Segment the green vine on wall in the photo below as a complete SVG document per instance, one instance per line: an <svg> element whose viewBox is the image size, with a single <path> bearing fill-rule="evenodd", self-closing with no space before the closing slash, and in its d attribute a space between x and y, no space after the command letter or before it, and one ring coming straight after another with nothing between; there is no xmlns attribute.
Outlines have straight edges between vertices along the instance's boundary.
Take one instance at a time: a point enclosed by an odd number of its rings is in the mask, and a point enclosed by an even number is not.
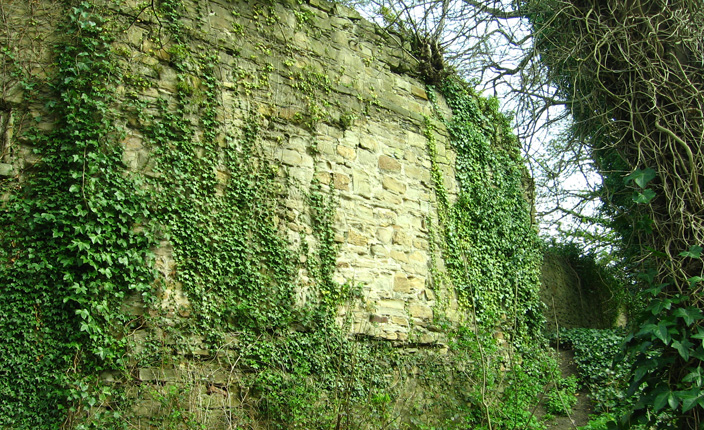
<svg viewBox="0 0 704 430"><path fill-rule="evenodd" d="M123 174L121 131L115 124L113 91L120 74L111 57L111 25L90 2L67 2L67 22L59 28L66 33L56 48L56 66L51 87L54 92L47 106L54 120L54 127L49 133L36 129L24 137L41 161L23 173L23 179L14 178L3 180L2 188L11 192L0 213L0 283L3 289L0 305L3 316L0 327L5 339L0 348L2 369L0 426L16 428L58 428L62 421L85 414L90 407L107 400L111 393L107 388L99 393L92 392L100 371L124 368L124 334L130 324L130 317L121 312L121 305L127 294L142 294L148 303L153 276L148 264L151 239L142 225L151 212L147 196L138 178Z"/></svg>
<svg viewBox="0 0 704 430"><path fill-rule="evenodd" d="M487 329L506 323L512 325L514 340L537 330L542 324L542 310L538 295L541 256L536 232L531 219L531 209L523 188L523 183L526 172L508 119L498 111L498 100L479 97L465 84L454 78L444 80L440 90L454 114L451 119L440 118L448 129L452 146L457 155L455 167L459 188L456 201L450 204L438 164L432 128L426 124L426 131L432 163L431 173L439 204L439 217L442 230L443 255L460 301L465 307L474 309L482 326Z"/></svg>

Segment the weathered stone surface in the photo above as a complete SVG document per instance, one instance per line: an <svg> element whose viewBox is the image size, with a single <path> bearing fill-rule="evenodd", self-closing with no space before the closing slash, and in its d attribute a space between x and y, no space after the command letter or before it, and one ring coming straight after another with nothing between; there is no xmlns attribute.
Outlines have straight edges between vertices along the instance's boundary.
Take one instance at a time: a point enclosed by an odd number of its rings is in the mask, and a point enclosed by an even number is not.
<svg viewBox="0 0 704 430"><path fill-rule="evenodd" d="M348 233L347 242L353 245L361 246L365 246L368 242L368 239L364 235L353 230L350 230Z"/></svg>
<svg viewBox="0 0 704 430"><path fill-rule="evenodd" d="M13 175L13 168L12 164L0 163L0 177L8 177Z"/></svg>
<svg viewBox="0 0 704 430"><path fill-rule="evenodd" d="M339 190L341 190L348 191L351 180L349 176L343 174L337 173L336 172L333 176L334 187Z"/></svg>
<svg viewBox="0 0 704 430"><path fill-rule="evenodd" d="M391 72L400 64L412 64L412 58L353 10L322 0L306 2L274 2L277 25L265 25L258 3L237 0L183 1L184 21L199 28L187 42L192 48L218 56L214 74L219 80L217 118L222 123L215 132L214 151L218 151L218 162L213 165L213 196L222 197L235 179L227 168L225 152L240 145L245 127L254 115L259 123L251 162L256 164L261 156L271 165L280 184L281 209L274 219L282 234L296 246L303 240L315 245L308 197L312 180L316 178L326 192L331 189L336 213L333 239L340 246L335 280L363 284L366 310L355 315L354 331L365 334L370 321L379 327L372 335L395 341L420 338L426 330L414 321L431 318L436 299L454 305L452 293L430 290L430 249L435 249L436 270L445 270L441 254L432 245L426 218L438 223L423 116L434 113L423 83L410 76ZM116 38L114 45L131 77L148 84L133 91L149 105L163 99L171 107L190 90L201 100L205 84L196 67L175 67L177 51L166 46L170 41L155 42L148 29L153 23L136 23ZM191 306L180 285L172 245L163 243L154 249L161 286L162 310L171 318L190 318ZM123 162L130 169L153 177L154 149L143 140L141 119L130 117L124 119ZM446 188L452 200L457 187L452 153L443 124L431 118L436 129L436 143ZM198 158L206 156L200 112L188 112L193 129L193 143L200 148ZM14 176L26 160L3 160L0 166L0 177ZM5 82L7 103L21 102L22 92L11 81ZM135 315L144 311L136 302L124 304ZM117 90L117 103L130 89L125 82ZM54 124L45 119L35 126L40 130L50 130ZM151 382L159 379L146 369L139 374ZM309 276L302 268L299 281L304 286ZM48 50L45 58L33 62L51 64ZM304 26L299 22L302 12L310 22ZM448 113L446 104L439 98L438 107ZM152 107L143 113L156 114ZM135 8L140 2L129 0Z"/></svg>
<svg viewBox="0 0 704 430"><path fill-rule="evenodd" d="M400 273L395 275L394 280L394 285L393 289L395 292L406 293L411 293L411 285L408 278L405 274Z"/></svg>
<svg viewBox="0 0 704 430"><path fill-rule="evenodd" d="M356 151L352 148L340 145L338 145L337 148L337 153L344 158L348 160L354 160L356 157Z"/></svg>
<svg viewBox="0 0 704 430"><path fill-rule="evenodd" d="M378 165L380 169L389 171L394 172L399 172L401 169L401 164L395 159L386 155L381 155L378 161Z"/></svg>
<svg viewBox="0 0 704 430"><path fill-rule="evenodd" d="M402 182L398 180L391 177L385 176L382 180L382 184L385 189L395 193L402 194L406 193L406 185Z"/></svg>
<svg viewBox="0 0 704 430"><path fill-rule="evenodd" d="M418 303L414 303L409 306L409 313L412 317L422 319L432 319L433 314L432 310L429 306Z"/></svg>

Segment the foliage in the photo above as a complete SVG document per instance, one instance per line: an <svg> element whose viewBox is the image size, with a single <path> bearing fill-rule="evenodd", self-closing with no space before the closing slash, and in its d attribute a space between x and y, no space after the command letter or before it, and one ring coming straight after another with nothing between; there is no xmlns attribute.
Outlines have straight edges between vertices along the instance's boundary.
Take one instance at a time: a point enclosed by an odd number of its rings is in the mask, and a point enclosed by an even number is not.
<svg viewBox="0 0 704 430"><path fill-rule="evenodd" d="M580 382L589 390L591 399L594 403L597 412L610 412L622 410L627 399L625 394L629 368L628 362L616 361L624 341L625 335L623 331L615 329L596 329L576 328L560 330L558 338L561 345L570 347L574 352L574 360L577 366Z"/></svg>
<svg viewBox="0 0 704 430"><path fill-rule="evenodd" d="M64 13L68 19L57 52L48 107L55 126L49 131L37 129L24 136L41 160L16 178L3 179L2 191L8 195L0 213L0 270L3 343L0 427L25 428L123 428L145 426L160 428L209 428L202 409L189 402L204 391L221 401L231 427L260 424L269 428L373 428L436 425L446 428L542 428L532 413L551 370L538 345L528 339L540 321L536 290L539 258L529 208L522 190L525 174L506 119L498 114L496 101L482 99L454 80L443 88L456 114L447 124L460 151L458 170L463 196L459 204L443 206L445 251L464 306L483 318L454 331L447 355L433 350L404 354L388 343L349 337L349 326L338 326L339 309L356 300L354 285L340 285L333 278L338 251L333 230L336 200L334 192L315 180L308 189L305 211L313 231L297 245L281 233L281 198L287 175L262 153L261 138L269 131L250 91L239 95L250 109L234 127L222 120L217 58L201 45L196 25L181 17L185 7L180 0L161 0L115 10L95 6L89 1L71 2ZM139 20L148 22L159 60L147 74L168 66L175 74L175 93L154 92L144 70L116 60L122 56L112 38ZM300 123L309 132L319 120L330 121L327 101L312 97L329 92L328 76L307 70L295 80L311 114ZM123 143L138 135L150 153L146 180L123 165ZM437 406L437 423L425 416L424 403ZM500 332L508 336L516 328L508 350L497 341ZM270 27L277 21L272 7L265 17ZM309 293L304 306L296 306L297 295ZM301 12L298 24L305 25L313 16ZM128 297L140 310L128 310ZM435 165L436 185L443 183ZM155 264L150 248L160 253Z"/></svg>
<svg viewBox="0 0 704 430"><path fill-rule="evenodd" d="M508 119L499 112L497 100L478 97L467 85L453 78L446 80L440 90L445 97L453 113L452 119L443 119L449 131L453 149L458 153L455 165L459 191L456 203L450 205L437 166L433 167L433 179L439 203L440 219L444 242L443 255L462 304L473 309L481 316L480 323L485 329L503 323L511 324L514 342L542 325L542 307L538 295L540 257L536 232L531 220L531 209L527 199L525 185L526 175L515 137L511 132ZM434 142L430 140L432 158Z"/></svg>
<svg viewBox="0 0 704 430"><path fill-rule="evenodd" d="M577 399L576 394L577 388L577 379L573 376L566 378L561 378L557 380L555 390L548 394L545 405L547 413L555 415L568 415L573 407L577 404Z"/></svg>
<svg viewBox="0 0 704 430"><path fill-rule="evenodd" d="M110 25L88 1L66 5L68 22L61 26L64 36L55 49L56 66L51 85L53 94L47 105L51 116L55 119L54 128L47 132L36 129L27 133L25 138L41 161L24 173L22 178L3 179L2 189L10 194L0 213L0 283L2 290L0 330L5 338L0 351L4 376L0 385L2 403L0 425L16 428L58 428L62 421L87 413L89 408L112 397L109 388L94 393L95 377L100 372L124 367L124 334L130 323L130 317L121 312L121 302L130 294L142 295L149 302L149 284L153 278L148 262L151 239L141 224L151 213L147 198L138 178L122 173L122 149L119 144L121 130L114 125L113 92L119 73L110 56Z"/></svg>
<svg viewBox="0 0 704 430"><path fill-rule="evenodd" d="M605 179L604 201L614 221L613 226L621 236L627 268L633 277L639 273L643 311L637 319L627 344L627 352L634 356L629 395L636 395L636 403L620 422L625 428L637 423L695 429L702 425L700 411L704 398L699 372L704 351L700 344L702 312L701 279L704 264L698 250L704 240L701 205L702 159L701 133L704 126L701 113L704 105L704 81L701 74L702 34L704 15L700 3L685 0L674 2L620 2L617 7L600 4L587 7L579 1L528 2L532 22L539 37L536 42L541 58L550 69L551 81L566 99L575 121L574 134L588 141L598 168ZM671 416L675 423L662 422L663 417Z"/></svg>
<svg viewBox="0 0 704 430"><path fill-rule="evenodd" d="M456 202L451 202L440 171L433 124L429 118L426 122L426 134L431 162L431 175L438 203L442 255L461 304L471 316L468 329L459 338L466 344L473 338L474 357L465 360L479 364L471 377L480 383L470 394L470 409L466 410L463 423L474 428L541 428L532 412L551 375L547 357L537 352L541 347L538 328L542 325L542 306L537 295L540 257L536 232L532 224L531 211L526 195L526 173L516 140L510 130L508 119L499 113L497 100L480 97L464 83L455 78L447 78L439 89L454 113L451 119L440 118L449 131L452 146L457 155L455 166L459 188ZM497 331L510 336L508 345L499 347L494 335ZM508 348L508 356L501 362L501 348ZM522 362L511 354L521 355ZM432 86L429 93L434 95Z"/></svg>

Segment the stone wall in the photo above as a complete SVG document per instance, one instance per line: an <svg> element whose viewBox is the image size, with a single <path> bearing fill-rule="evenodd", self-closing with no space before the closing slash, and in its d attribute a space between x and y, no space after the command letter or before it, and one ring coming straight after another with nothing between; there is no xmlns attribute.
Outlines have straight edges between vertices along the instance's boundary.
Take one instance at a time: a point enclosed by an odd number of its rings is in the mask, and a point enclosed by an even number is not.
<svg viewBox="0 0 704 430"><path fill-rule="evenodd" d="M555 331L560 328L612 328L617 325L624 326L625 322L622 310L615 307L617 301L609 290L609 282L614 282L613 277L596 266L589 267L584 261L575 261L566 256L549 252L545 254L542 269L540 297L546 306L545 318L548 330ZM585 273L586 269L591 273Z"/></svg>
<svg viewBox="0 0 704 430"><path fill-rule="evenodd" d="M339 5L316 0L306 4L241 2L217 0L206 2L185 2L188 13L183 20L195 44L217 55L218 95L221 105L218 119L226 125L218 137L224 142L228 135L236 135L245 118L254 111L265 119L262 153L282 167L281 176L288 181L283 218L291 243L314 239L305 212L305 195L314 177L337 191L336 241L341 244L335 280L362 285L364 300L351 310L354 314L353 332L391 340L407 341L412 325L416 330L414 342L431 343L438 339L437 331L430 327L438 294L445 294L444 313L455 319L453 294L433 291L429 271L430 254L428 222L437 222L426 139L423 134L424 122L433 116L433 107L420 80L394 71L414 69L415 60L400 39L363 20L357 12ZM159 98L175 99L180 81L162 24L146 13L134 17L134 21L113 45L122 65L135 81L148 80L151 84L140 89L137 97L149 103ZM13 141L12 106L20 106L24 97L21 85L5 74L2 124L5 141L0 175L13 176L32 163L31 150ZM154 176L151 152L134 123L128 121L124 147L124 162L131 170ZM453 153L447 147L446 132L441 124L435 123L439 160L450 195L455 192ZM49 65L47 45L34 39L31 49L21 54L36 67L35 73L45 73ZM175 279L171 245L165 242L156 250L157 268L165 279ZM177 307L188 307L188 300L173 282L165 295ZM140 3L127 1L118 12L132 18ZM22 2L10 2L18 20L26 12ZM34 13L51 14L56 12L47 1ZM44 36L56 29L36 26L30 30ZM41 106L32 106L29 117L41 117ZM200 86L199 76L188 77L187 85ZM226 184L229 172L222 170L217 176ZM51 129L51 122L44 119L39 124L42 129ZM156 44L157 35L163 37L163 45ZM445 115L450 113L439 101Z"/></svg>
<svg viewBox="0 0 704 430"><path fill-rule="evenodd" d="M186 93L191 97L188 126L193 125L193 159L204 157L205 134L212 132L200 123L199 98L208 93L217 103L214 158L233 150L252 116L258 121L257 158L250 159L253 165L269 163L280 187L273 213L277 231L295 251L318 241L310 212L309 195L319 183L335 200L334 241L339 247L333 278L337 283L359 289L359 295L337 307L334 317L357 338L369 338L413 358L402 364L382 361L391 353L380 352L388 392L398 396L392 405L387 392L369 407L419 414L422 425L433 422L428 416L447 417L466 397L466 387L476 382L470 362L477 359L470 345L453 358L435 351L447 352L446 329L464 320L440 252L438 214L426 132L432 125L438 167L449 199L454 202L458 190L448 132L436 115L452 116L441 96L432 102L423 82L411 73L417 66L407 43L361 18L357 12L323 0L289 1L182 0L179 44L168 30L167 20L154 10L155 2L95 0L123 30L109 42L123 76L115 98L123 165L157 189L164 166L159 167L157 150L145 132L160 103L174 110ZM268 392L249 393L258 382L255 369L240 362L260 339L240 340L237 333L221 333L216 346L206 343L207 331L177 332L202 323L194 310L198 297L189 297L179 271L178 244L158 233L159 244L153 248L159 302L146 307L138 294L122 303L129 317L126 372L104 371L98 383L123 385L137 428L152 428L152 422L171 420L178 405L207 428L237 428L260 409ZM8 50L3 53L0 75L1 178L11 178L20 190L26 173L40 162L24 133L34 127L44 133L55 127L55 119L42 101L52 93L48 82L33 87L11 70L18 65L39 82L53 74L52 41L65 37L57 24L66 20L67 2L43 0L34 2L12 1L2 4ZM301 251L295 296L299 307L316 299L312 277L305 265L306 253ZM201 61L211 63L216 82L211 88L202 73L183 63L183 44ZM235 179L223 162L215 167L213 193L219 199ZM260 331L270 337L268 347L311 328L290 327L290 333ZM366 375L342 373L336 384L350 386ZM340 349L320 361L348 361L356 358ZM488 337L504 345L502 327ZM288 372L272 364L265 376ZM503 370L503 355L491 363ZM357 428L377 428L375 419ZM427 414L420 404L437 405ZM291 374L278 381L286 388ZM304 383L316 375L298 375ZM362 399L360 408L368 407L369 399Z"/></svg>

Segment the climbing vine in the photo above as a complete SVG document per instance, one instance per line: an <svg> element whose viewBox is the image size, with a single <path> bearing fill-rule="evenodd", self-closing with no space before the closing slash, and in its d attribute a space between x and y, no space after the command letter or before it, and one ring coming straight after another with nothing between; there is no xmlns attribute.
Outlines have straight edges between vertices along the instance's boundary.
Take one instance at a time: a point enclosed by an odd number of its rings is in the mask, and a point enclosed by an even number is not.
<svg viewBox="0 0 704 430"><path fill-rule="evenodd" d="M284 235L286 171L264 153L262 142L277 124L258 107L256 92L266 87L274 68L251 59L271 49L261 43L245 64L262 68L253 72L232 65L240 117L223 120L223 68L202 38L198 20L184 19L187 8L180 0L149 1L131 8L119 2L66 1L49 99L47 105L52 128L34 128L23 137L39 160L16 177L1 180L4 199L0 208L0 268L3 345L0 349L0 428L112 428L150 426L157 428L202 428L212 424L211 408L195 407L205 393L232 427L263 423L270 428L428 427L455 428L486 425L493 428L540 427L529 409L544 386L545 362L534 360L519 364L504 355L494 335L510 326L524 334L537 323L532 300L534 264L529 211L519 188L523 177L518 156L512 152L506 124L493 105L455 82L442 89L452 104L456 119L446 122L459 150L460 201L452 203L446 193L441 208L442 251L463 305L482 317L482 331L464 327L450 333L448 356L429 349L404 353L389 343L350 337L348 322L338 325L341 307L352 308L356 287L335 282L338 247L333 227L337 200L331 185L317 179L307 185L299 214L312 227L297 241ZM332 81L317 69L306 68L286 76L306 110L286 124L312 135L320 124L348 129L362 112L342 111L329 99ZM279 23L274 7L254 7L254 26L260 33ZM139 60L120 34L141 23ZM126 154L137 141L147 159L132 165ZM309 25L316 15L305 9L295 15L299 26ZM297 294L309 287L316 297L298 307ZM416 402L437 406L437 418L428 418ZM232 27L243 38L251 28L244 22ZM442 176L435 165L432 176L441 194ZM379 106L358 96L361 111ZM245 63L233 50L233 63ZM414 386L416 380L425 384L426 392ZM527 303L528 316L516 311ZM317 153L314 138L308 151ZM506 363L516 372L505 375ZM262 71L255 83L247 79Z"/></svg>
<svg viewBox="0 0 704 430"><path fill-rule="evenodd" d="M3 180L2 188L10 192L0 211L0 283L3 289L0 305L3 316L0 326L3 334L1 367L4 373L0 387L2 402L0 425L16 428L58 428L64 420L84 414L88 408L106 400L111 391L93 392L99 372L124 367L124 334L130 324L129 316L121 312L121 305L127 294L141 294L148 302L152 273L148 264L151 239L142 222L151 214L147 196L138 177L123 174L120 128L116 126L113 105L115 87L120 74L111 58L111 24L91 2L66 2L67 21L59 28L66 33L56 48L56 66L51 85L52 97L47 106L54 123L51 132L35 128L23 137L39 157L39 162L18 177Z"/></svg>
<svg viewBox="0 0 704 430"><path fill-rule="evenodd" d="M479 97L465 84L451 77L439 88L454 113L451 119L441 118L449 132L452 145L457 154L455 169L459 188L456 201L451 204L438 166L432 128L426 127L432 164L432 176L439 204L439 218L442 230L443 254L461 303L476 312L480 323L487 330L501 324L510 323L517 339L535 331L541 325L542 311L538 295L540 256L536 231L531 219L531 210L525 189L526 172L507 118L498 112L498 100Z"/></svg>

